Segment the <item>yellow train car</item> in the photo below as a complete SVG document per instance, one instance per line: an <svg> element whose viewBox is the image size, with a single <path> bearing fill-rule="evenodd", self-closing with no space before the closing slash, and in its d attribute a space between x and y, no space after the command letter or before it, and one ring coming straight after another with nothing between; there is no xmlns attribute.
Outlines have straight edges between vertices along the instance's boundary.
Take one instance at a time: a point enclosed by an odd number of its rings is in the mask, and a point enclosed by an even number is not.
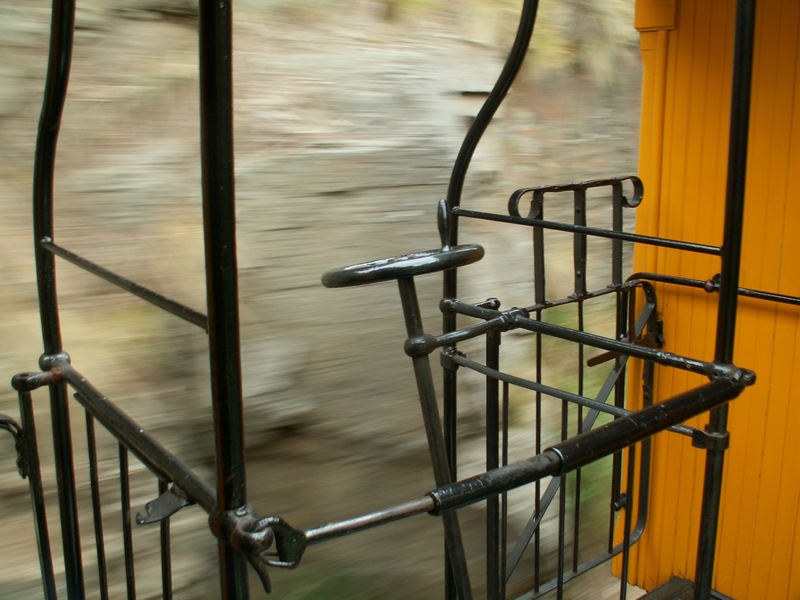
<svg viewBox="0 0 800 600"><path fill-rule="evenodd" d="M637 0L635 25L639 29L644 78L640 146L640 172L648 197L638 211L637 233L721 245L726 187L736 3L730 0ZM755 370L758 381L729 407L730 447L725 458L713 584L713 590L736 599L800 599L800 458L793 450L792 424L800 420L797 387L792 378L800 367L800 311L794 306L740 295L733 362ZM800 203L792 196L792 182L800 173L800 3L793 0L761 0L755 10L751 99L740 277L739 287L791 296L800 296L800 235ZM630 581L651 590L674 576L694 580L705 462L686 438L661 433L655 440L648 526L632 554ZM716 296L714 276L720 271L715 257L640 246L635 257L635 271L668 274L708 282L705 289L656 282L667 350L711 359L714 355ZM666 397L695 384L696 374L656 371L655 397ZM708 421L705 415L691 423L700 427Z"/></svg>

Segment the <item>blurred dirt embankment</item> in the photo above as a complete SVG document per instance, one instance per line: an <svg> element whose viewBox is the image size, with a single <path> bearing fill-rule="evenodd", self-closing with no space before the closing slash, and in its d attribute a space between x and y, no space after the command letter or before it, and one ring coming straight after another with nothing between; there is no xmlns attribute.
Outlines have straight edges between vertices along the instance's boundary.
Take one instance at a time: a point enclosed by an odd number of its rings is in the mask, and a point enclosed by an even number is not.
<svg viewBox="0 0 800 600"><path fill-rule="evenodd" d="M319 276L331 267L437 246L435 212L465 129L497 76L517 20L515 2L350 2L272 1L243 0L235 6L235 120L241 316L251 503L263 514L278 513L300 526L309 526L416 497L432 485L410 366L402 350L404 330L396 288L389 284L353 290L325 290ZM195 23L193 5L179 1L87 0L79 3L72 75L59 145L55 186L57 242L95 261L202 311L204 303ZM591 51L602 31L583 31L587 43L570 45L568 32L579 17L543 12L542 48L507 101L474 157L463 204L500 211L514 188L635 172L638 111L637 57L628 20L615 50ZM59 262L64 344L78 370L209 480L213 459L204 334ZM47 55L49 4L29 0L0 3L0 205L3 216L0 246L0 374L34 370L40 350L30 231L30 187L34 141ZM275 598L338 598L354 598L433 597L439 583L439 524L420 518L414 524L362 535L309 551L309 573L277 573ZM462 298L475 301L498 295L506 306L531 302L529 232L514 238L496 227L464 225L460 238L486 246L487 259L464 270ZM0 554L0 598L34 598L38 574L24 482L16 475L9 440L0 439L5 468L0 469L0 514L23 547ZM215 597L214 552L201 515L175 517L175 570L188 598ZM439 278L429 276L418 283L429 330L438 329ZM480 388L465 394L464 435L478 432ZM103 440L102 481L115 494L114 445ZM144 476L134 484L134 507L152 498L155 483ZM17 415L15 395L0 388L0 412ZM138 578L144 597L158 584L146 576L146 560ZM569 284L571 267L554 262L550 273ZM42 453L49 457L46 418L39 419ZM37 414L47 415L43 394L37 398ZM592 4L572 0L571 11ZM78 466L86 465L78 440Z"/></svg>

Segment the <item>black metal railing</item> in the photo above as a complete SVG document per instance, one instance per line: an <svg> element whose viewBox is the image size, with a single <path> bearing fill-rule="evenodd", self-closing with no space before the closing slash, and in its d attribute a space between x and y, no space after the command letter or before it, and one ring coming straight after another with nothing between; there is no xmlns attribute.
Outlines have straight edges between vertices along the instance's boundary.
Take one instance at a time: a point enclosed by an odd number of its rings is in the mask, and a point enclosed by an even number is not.
<svg viewBox="0 0 800 600"><path fill-rule="evenodd" d="M45 598L56 598L57 585L50 544L32 406L32 391L49 388L65 587L69 599L86 597L68 393L85 409L90 497L100 597L109 597L107 546L97 462L95 423L100 423L118 443L124 574L128 598L136 597L129 454L151 471L158 495L136 519L141 524L158 522L163 598L173 594L169 522L175 512L193 503L206 512L218 546L220 593L223 598L248 598L246 561L252 565L269 591L268 567L296 568L308 546L424 512L442 518L446 551L445 598L473 598L473 588L457 509L485 501L485 589L488 598L504 598L525 584L520 598L535 598L553 589L561 599L567 581L621 553L620 597L625 599L629 549L646 525L650 452L649 436L665 430L692 437L693 443L709 451L696 598L709 598L723 451L727 440L724 406L755 380L753 373L732 364L732 355L740 253L746 125L748 76L735 85L731 169L724 241L721 247L633 234L623 229L623 209L637 206L645 194L639 178L629 177L522 189L512 194L507 215L461 207L464 178L476 145L519 70L531 39L539 2L524 0L518 33L501 76L468 133L454 166L447 197L438 207L441 248L334 269L323 276L324 285L336 287L396 280L407 331L405 350L413 365L436 487L407 502L350 519L306 529L292 527L280 516L259 517L247 502L242 417L234 199L231 81L231 1L199 0L199 25L203 195L207 296L207 316L112 272L56 244L53 214L53 176L56 142L69 74L75 0L54 0L49 64L34 170L34 240L44 349L39 372L18 375L12 380L20 401L20 422L3 416L0 425L15 437L21 474L29 479ZM215 485L209 485L126 414L73 367L61 344L54 258L60 257L207 331L216 447ZM625 278L625 241L721 256L719 283L713 277L703 285L720 296L718 351L713 362L661 351L657 299L650 281L696 285L679 277L646 273ZM496 299L470 303L459 299L456 272L484 255L481 246L458 244L460 219L477 219L531 229L533 252L533 303L504 310ZM458 479L458 383L468 372L476 372L486 383L485 470ZM588 558L581 527L587 465L611 456L605 485L603 549ZM573 290L567 297L551 298L546 284L544 231L557 230L573 237ZM510 461L510 403L516 389L535 394L532 442L523 460ZM443 271L442 334L430 334L423 326L414 277ZM544 343L554 338L575 344L575 391L545 380ZM668 399L651 397L655 365L703 374L710 382ZM502 335L511 331L526 334L535 350L533 375L503 370ZM596 237L612 239L607 285L591 290L587 278L587 240ZM746 30L753 20L751 1L740 0L735 73L749 72L751 56ZM625 404L626 373L631 358L642 360L644 409L632 412ZM609 191L611 228L591 226L587 217L587 192ZM614 335L595 334L587 325L586 305L606 301L613 315ZM547 445L542 407L553 400L559 407L559 441ZM572 222L545 219L547 198L571 198ZM533 483L523 504L530 515L516 532L508 516L520 499L508 492ZM430 357L438 349L443 369L443 411L440 415ZM711 431L686 427L682 421L714 409ZM595 391L587 384L587 370L611 362L609 371ZM541 531L549 513L556 522L556 545L548 549ZM459 343L483 339L483 359L463 353ZM572 311L570 326L549 322L547 316L560 309ZM756 297L797 304L799 300L757 291ZM524 555L532 547L533 560L521 575ZM523 217L520 204L530 196L531 210ZM601 425L601 414L611 415L611 421ZM458 327L459 316L473 324ZM556 554L555 565L544 556Z"/></svg>

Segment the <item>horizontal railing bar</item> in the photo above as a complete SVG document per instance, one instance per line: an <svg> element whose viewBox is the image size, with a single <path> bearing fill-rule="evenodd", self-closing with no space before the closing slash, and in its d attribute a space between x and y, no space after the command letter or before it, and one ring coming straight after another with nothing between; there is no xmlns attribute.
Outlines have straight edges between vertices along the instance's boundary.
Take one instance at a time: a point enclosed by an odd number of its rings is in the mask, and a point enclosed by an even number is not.
<svg viewBox="0 0 800 600"><path fill-rule="evenodd" d="M574 233L579 233L593 236L620 240L705 254L721 256L721 249L717 246L708 245L630 233L544 220L525 217L521 217L472 210L453 206L452 213L457 216L537 227Z"/></svg>
<svg viewBox="0 0 800 600"><path fill-rule="evenodd" d="M463 507L545 477L559 475L585 465L623 449L628 446L733 399L742 391L745 385L724 381L714 381L681 394L663 402L629 414L600 427L571 438L553 446L537 456L510 464L464 480L438 488L430 493L436 503L435 514Z"/></svg>
<svg viewBox="0 0 800 600"><path fill-rule="evenodd" d="M283 540L285 544L302 546L364 530L386 523L427 512L436 515L467 506L546 477L559 475L586 465L731 400L738 396L745 385L722 381L714 381L671 398L663 402L626 415L607 424L554 445L538 455L497 468L438 488L419 498L380 511L302 531L293 530L291 537Z"/></svg>
<svg viewBox="0 0 800 600"><path fill-rule="evenodd" d="M418 499L383 510L339 522L323 525L305 532L306 539L309 544L316 543L335 538L397 520L418 514L429 512L434 508L433 500L429 495Z"/></svg>
<svg viewBox="0 0 800 600"><path fill-rule="evenodd" d="M549 308L571 304L593 299L618 292L627 290L636 286L636 282L627 282L621 285L610 285L606 287L580 294L575 294L555 300L548 300L542 303L531 305L525 308L527 311L532 312L539 310L545 310Z"/></svg>
<svg viewBox="0 0 800 600"><path fill-rule="evenodd" d="M610 187L621 184L626 181L630 182L634 187L635 193L634 200L641 200L641 183L638 177L634 175L626 176L589 180L564 184L550 184L523 188L515 191L512 197L521 197L525 194L533 192L546 193L552 193L572 191L578 191L601 187Z"/></svg>
<svg viewBox="0 0 800 600"><path fill-rule="evenodd" d="M597 411L606 413L618 417L623 417L633 413L633 411L605 403L601 401L535 382L493 369L459 354L453 353L448 355L455 363L487 376L527 389L540 392L546 395L578 404ZM681 425L677 425L667 429L674 432L691 437L696 429Z"/></svg>
<svg viewBox="0 0 800 600"><path fill-rule="evenodd" d="M713 280L703 281L689 278L651 273L642 272L631 275L630 280L645 280L657 282L673 284L702 289L709 293L718 291L719 284ZM800 305L800 297L755 290L748 288L739 287L737 292L739 296L748 297L764 300L793 305Z"/></svg>
<svg viewBox="0 0 800 600"><path fill-rule="evenodd" d="M197 326L207 332L208 328L207 317L203 314L177 302L161 294L134 282L90 261L56 244L50 238L43 238L40 242L40 246L45 250L66 260L84 270L130 293L165 311Z"/></svg>
<svg viewBox="0 0 800 600"><path fill-rule="evenodd" d="M444 299L441 304L447 309L451 308L463 314L484 319L491 324L483 323L447 334L432 336L418 342L420 347L429 350L479 335L490 329L509 329L518 328L614 352L620 354L653 361L660 364L705 375L711 378L741 379L743 384L750 384L754 378L754 374L749 370L739 368L734 365L703 361L660 350L638 345L630 342L620 341L529 318L522 309L512 309L504 312L467 303L458 300Z"/></svg>
<svg viewBox="0 0 800 600"><path fill-rule="evenodd" d="M52 368L52 372L67 382L78 392L75 397L112 435L158 476L174 483L192 500L201 506L206 512L211 513L216 510L216 493L210 486L196 475L179 459L167 450L126 414L110 401L69 364L61 364Z"/></svg>

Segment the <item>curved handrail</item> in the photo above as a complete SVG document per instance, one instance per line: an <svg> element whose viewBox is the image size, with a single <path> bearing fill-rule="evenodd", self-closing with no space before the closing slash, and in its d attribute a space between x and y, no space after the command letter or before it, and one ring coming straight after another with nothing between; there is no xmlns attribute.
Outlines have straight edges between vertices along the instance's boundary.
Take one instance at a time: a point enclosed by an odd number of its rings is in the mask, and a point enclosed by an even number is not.
<svg viewBox="0 0 800 600"><path fill-rule="evenodd" d="M515 40L510 51L503 69L490 93L472 124L465 137L453 167L448 187L447 202L449 207L459 206L468 168L477 145L495 113L504 99L521 67L528 49L534 26L539 2L535 0L525 0ZM449 244L453 245L457 244L457 223L451 224Z"/></svg>
<svg viewBox="0 0 800 600"><path fill-rule="evenodd" d="M62 351L57 306L54 257L42 248L40 243L43 238L53 239L53 184L57 142L66 95L71 63L75 17L75 0L55 0L53 4L48 65L42 106L38 128L34 167L33 194L34 237L37 280L44 347L45 353L51 356Z"/></svg>

